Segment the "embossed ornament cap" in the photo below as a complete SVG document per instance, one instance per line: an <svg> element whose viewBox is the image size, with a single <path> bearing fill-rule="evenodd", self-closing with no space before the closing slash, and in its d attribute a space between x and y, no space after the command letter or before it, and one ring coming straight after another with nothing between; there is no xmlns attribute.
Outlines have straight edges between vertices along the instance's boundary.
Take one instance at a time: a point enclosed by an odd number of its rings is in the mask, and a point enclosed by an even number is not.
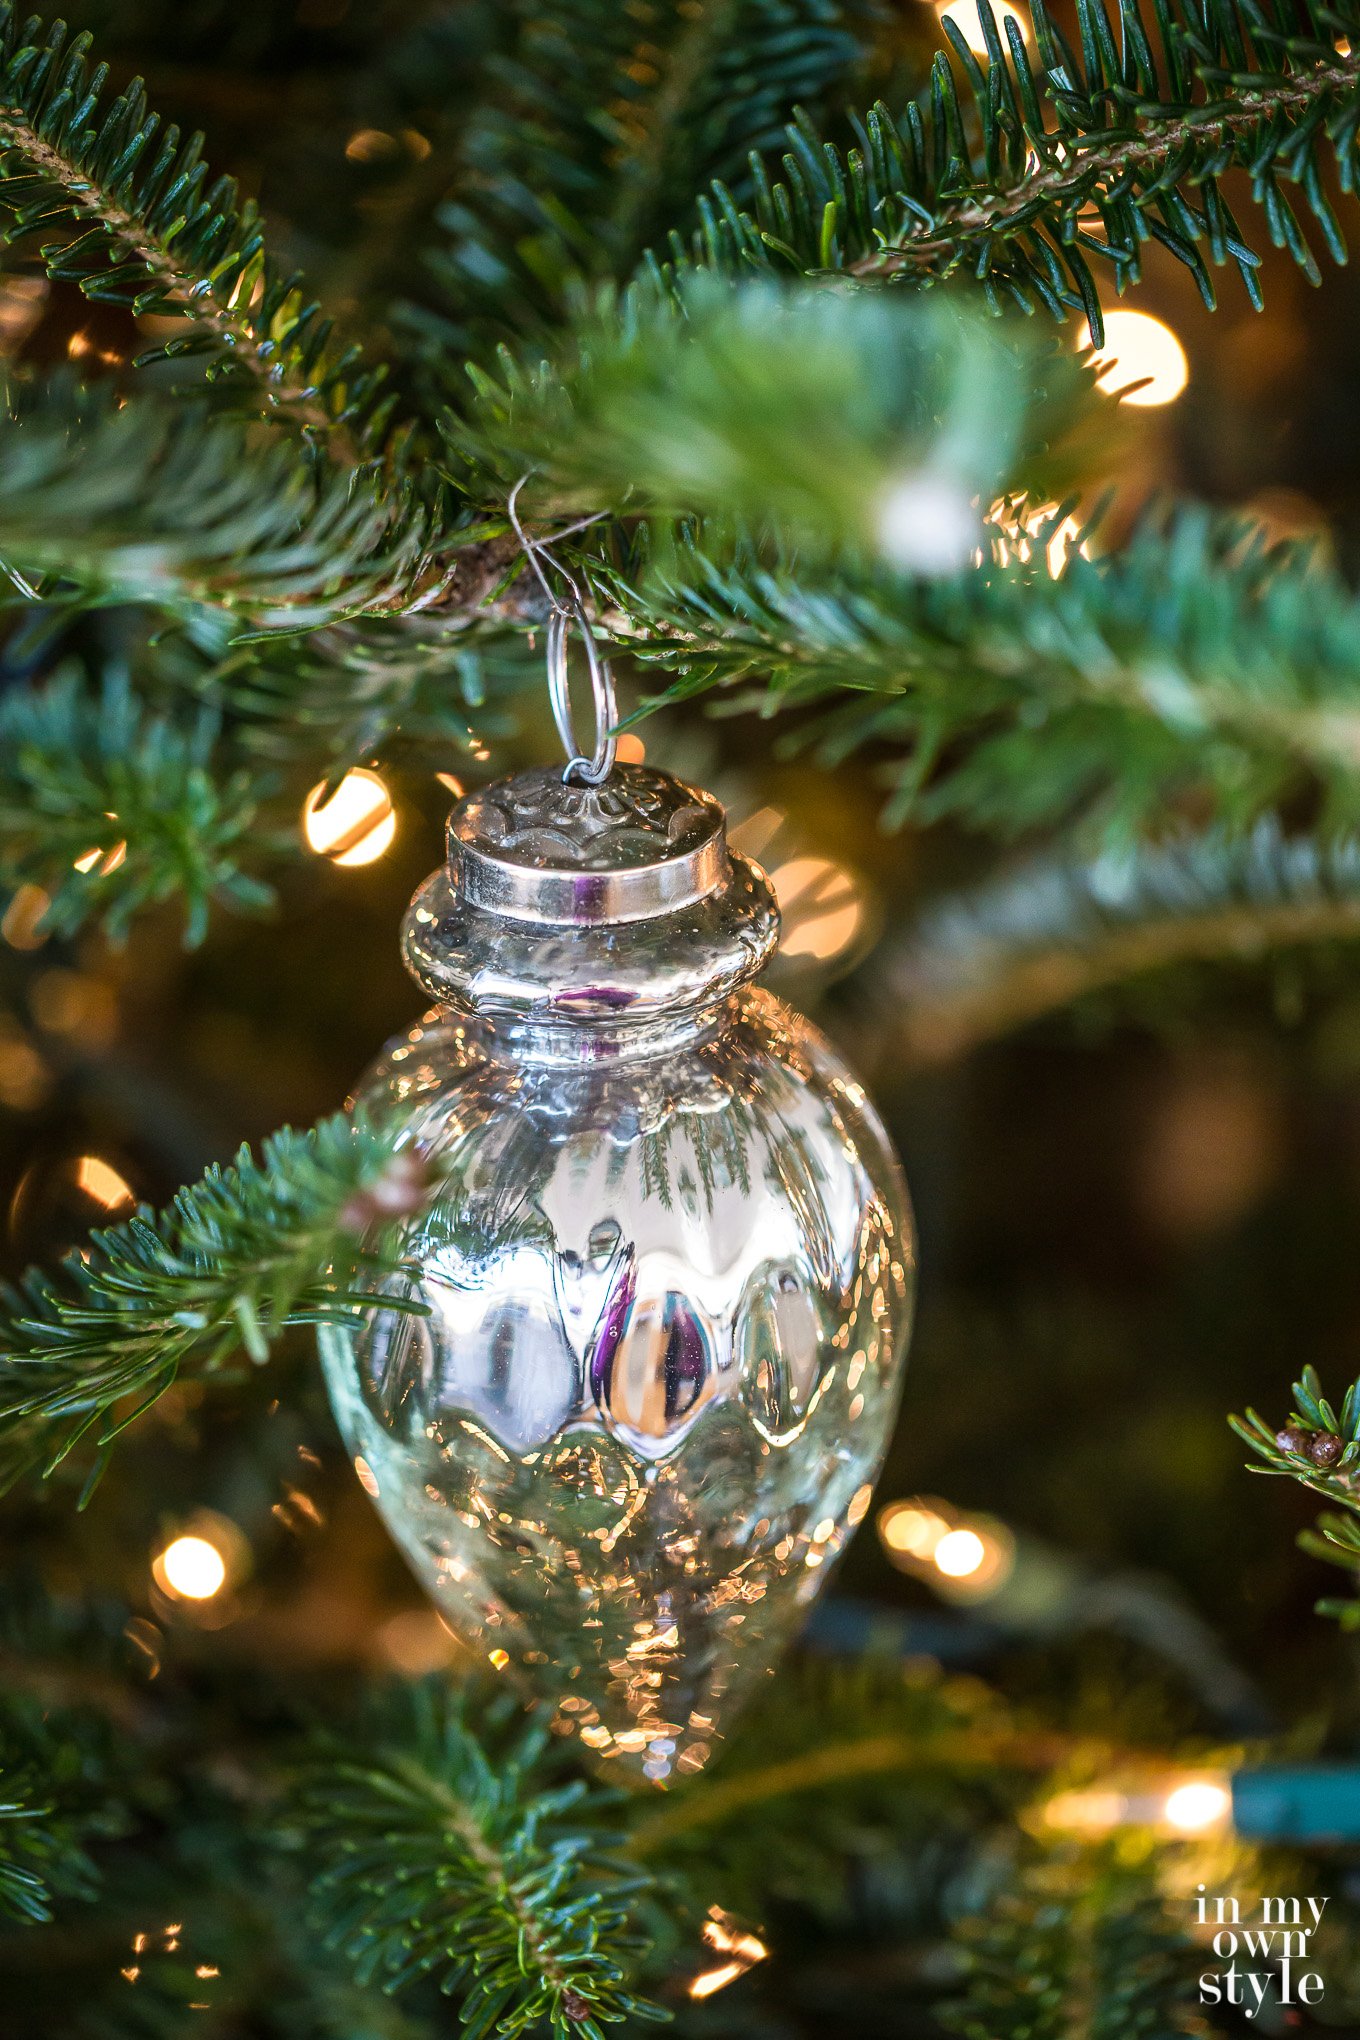
<svg viewBox="0 0 1360 2040"><path fill-rule="evenodd" d="M587 1022L636 1020L685 1011L721 997L760 970L778 942L778 914L771 886L759 868L730 852L723 809L713 797L655 768L619 764L600 786L565 783L559 769L536 769L513 775L465 797L449 816L449 863L419 890L406 919L403 953L419 984L443 1004L489 1017Z"/></svg>

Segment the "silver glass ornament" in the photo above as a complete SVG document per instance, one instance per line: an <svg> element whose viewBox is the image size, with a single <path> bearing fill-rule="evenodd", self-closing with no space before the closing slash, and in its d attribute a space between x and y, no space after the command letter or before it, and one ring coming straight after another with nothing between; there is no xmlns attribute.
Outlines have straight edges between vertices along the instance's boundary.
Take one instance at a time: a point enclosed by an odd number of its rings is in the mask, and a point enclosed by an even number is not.
<svg viewBox="0 0 1360 2040"><path fill-rule="evenodd" d="M570 784L552 770L524 772L463 799L449 821L449 862L416 895L404 929L405 960L437 1009L385 1052L359 1096L401 1115L412 1150L436 1158L452 1188L412 1222L407 1247L424 1316L377 1308L356 1328L322 1333L329 1390L361 1479L452 1630L472 1651L517 1675L612 1772L661 1782L701 1768L741 1704L768 1674L867 1506L897 1406L913 1284L913 1238L901 1169L865 1093L815 1028L751 981L777 945L778 911L765 874L727 848L723 812L713 798L655 769L619 765L598 784Z"/></svg>

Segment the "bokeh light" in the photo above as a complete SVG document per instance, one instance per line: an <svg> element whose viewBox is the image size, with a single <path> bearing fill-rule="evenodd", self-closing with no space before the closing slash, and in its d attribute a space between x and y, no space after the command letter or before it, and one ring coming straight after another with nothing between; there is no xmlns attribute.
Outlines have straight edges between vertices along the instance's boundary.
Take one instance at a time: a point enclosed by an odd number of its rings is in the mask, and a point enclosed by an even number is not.
<svg viewBox="0 0 1360 2040"><path fill-rule="evenodd" d="M42 923L51 903L46 891L34 884L26 883L19 886L11 897L0 922L0 934L11 948L20 951L34 951L47 940L47 932Z"/></svg>
<svg viewBox="0 0 1360 2040"><path fill-rule="evenodd" d="M174 1539L153 1562L153 1573L162 1590L177 1598L198 1601L211 1599L222 1590L227 1578L227 1562L214 1543L199 1535L183 1535Z"/></svg>
<svg viewBox="0 0 1360 2040"><path fill-rule="evenodd" d="M941 1539L948 1533L949 1525L943 1517L919 1504L899 1502L888 1505L881 1511L878 1522L879 1537L890 1554L906 1554L924 1561L931 1559Z"/></svg>
<svg viewBox="0 0 1360 2040"><path fill-rule="evenodd" d="M978 1573L987 1561L987 1546L975 1530L960 1528L948 1532L938 1541L933 1554L933 1563L942 1574L951 1579L964 1579Z"/></svg>
<svg viewBox="0 0 1360 2040"><path fill-rule="evenodd" d="M370 128L358 130L349 137L345 147L345 155L349 160L364 163L374 162L395 157L400 153L400 145L395 137L386 131Z"/></svg>
<svg viewBox="0 0 1360 2040"><path fill-rule="evenodd" d="M326 799L327 782L320 782L309 794L303 810L303 832L310 849L347 869L373 863L385 853L395 839L397 824L390 793L380 775L367 768L354 768L348 772L330 797Z"/></svg>
<svg viewBox="0 0 1360 2040"><path fill-rule="evenodd" d="M1166 1798L1164 1812L1165 1821L1180 1833L1197 1834L1222 1825L1231 1811L1231 1792L1225 1785L1215 1780L1201 1779L1186 1782L1173 1789Z"/></svg>
<svg viewBox="0 0 1360 2040"><path fill-rule="evenodd" d="M135 1198L131 1187L118 1171L101 1157L94 1155L83 1155L75 1164L75 1179L77 1188L109 1212L134 1205Z"/></svg>
<svg viewBox="0 0 1360 2040"><path fill-rule="evenodd" d="M994 543L1002 566L1013 559L1028 563L1041 546L1049 574L1055 580L1062 576L1074 551L1084 558L1090 558L1090 544L1083 539L1081 519L1072 513L1058 519L1059 505L1050 501L1031 503L1024 499L1002 498L992 504L985 520L997 533Z"/></svg>
<svg viewBox="0 0 1360 2040"><path fill-rule="evenodd" d="M1230 1782L1225 1774L1180 1775L1170 1779L1151 1777L1107 1780L1057 1793L1041 1808L1041 1819L1046 1827L1073 1833L1102 1834L1124 1827L1139 1827L1186 1839L1225 1832L1231 1824L1232 1794Z"/></svg>
<svg viewBox="0 0 1360 2040"><path fill-rule="evenodd" d="M825 857L796 856L781 864L769 874L780 906L782 923L781 952L786 958L807 957L824 963L844 953L855 943L865 920L863 889L852 873Z"/></svg>
<svg viewBox="0 0 1360 2040"><path fill-rule="evenodd" d="M1189 363L1179 339L1166 323L1147 313L1129 310L1115 310L1104 314L1105 340L1093 357L1101 388L1111 393L1122 391L1125 385L1138 381L1141 386L1122 395L1120 401L1136 407L1161 407L1178 399L1189 381Z"/></svg>
<svg viewBox="0 0 1360 2040"><path fill-rule="evenodd" d="M879 1513L877 1526L880 1541L891 1562L899 1569L925 1582L944 1599L960 1602L981 1601L1001 1590L1011 1576L1016 1562L1016 1541L1006 1526L990 1516L963 1514L944 1501L915 1499L887 1504Z"/></svg>
<svg viewBox="0 0 1360 2040"><path fill-rule="evenodd" d="M769 1949L760 1936L744 1928L734 1917L717 1906L709 1908L702 1931L702 1937L706 1946L726 1959L697 1975L689 1985L690 1998L701 2001L731 1984L757 1964L768 1959Z"/></svg>
<svg viewBox="0 0 1360 2040"><path fill-rule="evenodd" d="M105 877L117 870L126 861L127 849L126 841L121 840L106 850L96 846L73 860L73 868L82 875L96 874Z"/></svg>
<svg viewBox="0 0 1360 2040"><path fill-rule="evenodd" d="M949 0L949 4L936 8L940 19L952 21L965 37L969 48L977 56L987 55L987 43L979 15L978 0ZM1025 14L1006 0L992 0L992 9L1003 50L1007 47L1006 19L1014 20L1024 40L1030 41L1030 28Z"/></svg>

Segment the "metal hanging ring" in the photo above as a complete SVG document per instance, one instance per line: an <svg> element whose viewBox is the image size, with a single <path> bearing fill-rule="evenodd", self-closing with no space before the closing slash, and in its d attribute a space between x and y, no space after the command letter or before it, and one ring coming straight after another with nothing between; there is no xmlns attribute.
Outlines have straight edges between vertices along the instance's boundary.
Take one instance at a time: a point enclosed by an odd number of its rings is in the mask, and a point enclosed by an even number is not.
<svg viewBox="0 0 1360 2040"><path fill-rule="evenodd" d="M548 683L554 723L569 760L563 773L563 782L597 787L607 779L615 764L617 707L611 667L599 647L589 621L579 602L555 603L548 623L546 657ZM572 622L578 626L586 655L591 684L595 726L593 754L587 755L579 750L573 722L567 649Z"/></svg>

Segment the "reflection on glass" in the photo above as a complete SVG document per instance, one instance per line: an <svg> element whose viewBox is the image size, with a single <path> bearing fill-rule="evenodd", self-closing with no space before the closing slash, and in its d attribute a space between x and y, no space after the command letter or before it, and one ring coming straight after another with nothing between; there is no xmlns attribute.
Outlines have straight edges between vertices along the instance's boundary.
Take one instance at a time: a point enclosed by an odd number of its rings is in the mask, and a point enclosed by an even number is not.
<svg viewBox="0 0 1360 2040"><path fill-rule="evenodd" d="M871 1108L819 1035L767 993L742 993L688 1046L600 1065L511 1059L474 1023L431 1020L388 1055L371 1088L402 1101L418 1143L455 1161L460 1197L420 1219L409 1243L428 1317L375 1312L357 1334L328 1329L322 1345L337 1414L390 1527L457 1635L555 1705L557 1723L616 1771L659 1783L703 1767L734 1709L768 1673L868 1503L868 1491L894 1419L911 1284L910 1233L900 1176Z"/></svg>

